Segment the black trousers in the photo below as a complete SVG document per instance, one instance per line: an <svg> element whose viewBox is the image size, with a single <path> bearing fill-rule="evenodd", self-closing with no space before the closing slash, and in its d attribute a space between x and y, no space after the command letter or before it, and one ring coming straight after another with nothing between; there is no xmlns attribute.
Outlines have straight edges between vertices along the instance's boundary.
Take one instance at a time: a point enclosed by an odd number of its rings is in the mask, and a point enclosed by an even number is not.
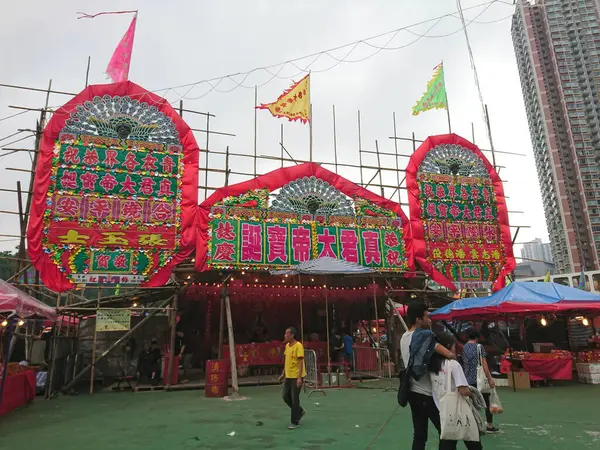
<svg viewBox="0 0 600 450"><path fill-rule="evenodd" d="M485 414L487 423L492 424L493 422L493 415L490 410L490 393L482 393L486 406ZM473 387L477 388L476 384L473 385Z"/></svg>
<svg viewBox="0 0 600 450"><path fill-rule="evenodd" d="M413 438L412 450L425 450L428 433L428 425L429 419L440 434L440 419L439 412L435 404L432 396L420 394L414 392L410 392L408 398L412 416L414 433Z"/></svg>
<svg viewBox="0 0 600 450"><path fill-rule="evenodd" d="M300 395L301 387L297 386L297 378L286 378L284 383L283 394L283 399L288 406L290 407L291 411L291 423L293 424L298 425L301 417L302 411L300 404Z"/></svg>
<svg viewBox="0 0 600 450"><path fill-rule="evenodd" d="M457 441L444 440L440 440L439 450L456 450L457 446ZM482 450L483 448L481 442L469 441L464 441L465 447L466 445L467 450Z"/></svg>

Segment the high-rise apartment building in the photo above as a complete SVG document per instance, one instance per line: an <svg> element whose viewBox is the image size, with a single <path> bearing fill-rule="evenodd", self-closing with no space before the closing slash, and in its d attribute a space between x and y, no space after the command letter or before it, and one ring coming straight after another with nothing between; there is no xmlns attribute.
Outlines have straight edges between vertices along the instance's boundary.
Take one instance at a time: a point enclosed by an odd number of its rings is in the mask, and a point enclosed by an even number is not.
<svg viewBox="0 0 600 450"><path fill-rule="evenodd" d="M523 248L521 250L521 257L523 258L523 262L543 262L552 263L553 261L551 252L551 248L549 243L543 243L541 239L537 238L535 240L523 244Z"/></svg>
<svg viewBox="0 0 600 450"><path fill-rule="evenodd" d="M519 72L552 252L557 273L579 272L583 261L585 269L597 269L600 249L600 4L594 0L544 0L532 1L518 0L512 23L512 36Z"/></svg>

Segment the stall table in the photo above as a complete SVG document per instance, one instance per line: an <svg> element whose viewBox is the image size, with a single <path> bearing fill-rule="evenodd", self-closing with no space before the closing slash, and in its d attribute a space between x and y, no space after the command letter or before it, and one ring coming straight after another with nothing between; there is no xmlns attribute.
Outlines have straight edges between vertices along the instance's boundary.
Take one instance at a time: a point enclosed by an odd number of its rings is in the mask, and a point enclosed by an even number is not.
<svg viewBox="0 0 600 450"><path fill-rule="evenodd" d="M0 406L0 417L15 409L25 405L34 399L36 395L36 372L32 370L28 370L23 372L10 375L7 377L4 388L3 397Z"/></svg>
<svg viewBox="0 0 600 450"><path fill-rule="evenodd" d="M521 367L528 372L531 381L554 380L572 380L573 376L573 359L570 352L558 351L554 351L550 353L513 352L512 357L505 355L505 360L511 364L502 364L501 369L502 373L508 373L511 368L516 369Z"/></svg>

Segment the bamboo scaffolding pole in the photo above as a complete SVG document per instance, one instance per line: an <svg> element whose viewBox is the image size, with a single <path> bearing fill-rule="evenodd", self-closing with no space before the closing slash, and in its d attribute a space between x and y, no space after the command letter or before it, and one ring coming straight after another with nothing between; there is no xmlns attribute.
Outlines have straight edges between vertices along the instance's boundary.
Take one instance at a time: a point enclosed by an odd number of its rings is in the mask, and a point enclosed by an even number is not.
<svg viewBox="0 0 600 450"><path fill-rule="evenodd" d="M98 289L98 293L96 313L94 332L93 338L92 355L92 360L90 372L90 395L93 395L94 391L94 380L96 360L96 348L97 344L98 324L97 319L98 321L98 312L100 308L101 304L101 291L102 287L100 286Z"/></svg>
<svg viewBox="0 0 600 450"><path fill-rule="evenodd" d="M60 330L62 325L62 321L58 322L60 323L55 323L53 329L52 352L52 359L51 363L49 376L47 378L47 383L45 391L45 397L47 400L50 396L53 388L53 383L56 366L56 361L58 349L58 343L60 334ZM61 299L61 295L59 292L57 299L57 307L60 306Z"/></svg>
<svg viewBox="0 0 600 450"><path fill-rule="evenodd" d="M339 172L338 171L338 167L337 146L337 139L336 124L336 120L335 105L332 105L333 119L333 143L334 157L334 161L335 173Z"/></svg>
<svg viewBox="0 0 600 450"><path fill-rule="evenodd" d="M175 364L175 357L176 329L177 321L176 319L178 303L178 296L176 293L173 298L171 313L170 328L170 344L169 348L170 354L168 367L167 374L167 390L171 390L172 385L173 372L175 366L178 370L178 363L176 367Z"/></svg>
<svg viewBox="0 0 600 450"><path fill-rule="evenodd" d="M157 310L152 311L137 324L133 327L115 342L96 359L96 364L103 359L118 347L138 329L141 327L159 311ZM64 393L68 392L91 368L91 363L85 367L77 374L73 378L68 384L60 390ZM170 297L161 304L161 307L166 307L173 297Z"/></svg>

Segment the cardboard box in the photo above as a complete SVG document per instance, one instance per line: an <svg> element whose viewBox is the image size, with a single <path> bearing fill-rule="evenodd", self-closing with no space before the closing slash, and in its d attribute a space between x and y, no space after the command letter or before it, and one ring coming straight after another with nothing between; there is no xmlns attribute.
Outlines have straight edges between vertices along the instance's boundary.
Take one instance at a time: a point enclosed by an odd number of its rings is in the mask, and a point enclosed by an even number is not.
<svg viewBox="0 0 600 450"><path fill-rule="evenodd" d="M514 374L514 384L517 389L529 389L531 386L530 380L529 373L525 371L515 371ZM513 387L513 372L509 371L507 375L508 383L508 387Z"/></svg>

